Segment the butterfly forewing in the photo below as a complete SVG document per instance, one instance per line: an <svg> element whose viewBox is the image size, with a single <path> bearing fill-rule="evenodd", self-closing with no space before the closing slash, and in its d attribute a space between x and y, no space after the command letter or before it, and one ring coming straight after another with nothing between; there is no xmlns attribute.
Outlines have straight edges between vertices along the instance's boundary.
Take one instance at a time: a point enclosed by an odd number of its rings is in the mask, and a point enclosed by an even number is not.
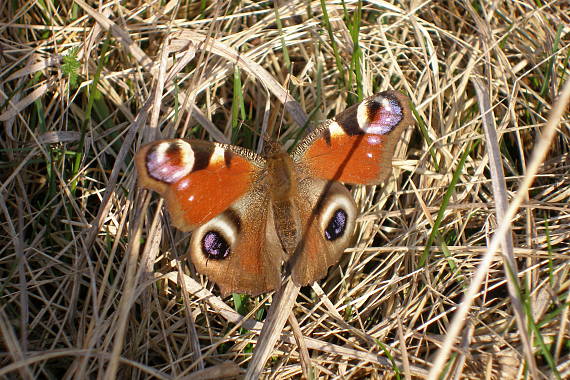
<svg viewBox="0 0 570 380"><path fill-rule="evenodd" d="M384 92L365 99L362 103L348 108L334 118L326 122L310 134L293 153L293 157L299 168L299 172L308 177L313 177L354 184L376 184L384 180L390 172L392 158L396 145L404 128L411 123L411 114L407 97L395 92Z"/></svg>
<svg viewBox="0 0 570 380"><path fill-rule="evenodd" d="M137 154L135 160L139 177L139 185L156 191L164 197L175 226L184 231L190 231L221 213L251 189L262 169L264 160L250 151L235 146L213 143L200 140L168 139L151 143L143 147Z"/></svg>

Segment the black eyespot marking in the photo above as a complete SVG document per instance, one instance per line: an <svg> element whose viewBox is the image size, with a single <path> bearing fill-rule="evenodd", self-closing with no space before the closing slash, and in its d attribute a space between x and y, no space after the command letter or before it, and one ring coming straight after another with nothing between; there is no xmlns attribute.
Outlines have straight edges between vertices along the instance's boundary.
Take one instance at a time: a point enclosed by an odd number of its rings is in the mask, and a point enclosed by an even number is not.
<svg viewBox="0 0 570 380"><path fill-rule="evenodd" d="M324 232L326 240L333 241L344 235L348 221L348 215L345 210L341 209L337 209L328 224Z"/></svg>
<svg viewBox="0 0 570 380"><path fill-rule="evenodd" d="M230 246L226 240L219 232L215 231L208 231L202 238L201 246L203 254L209 259L216 260L221 260L226 259L230 255L231 251Z"/></svg>

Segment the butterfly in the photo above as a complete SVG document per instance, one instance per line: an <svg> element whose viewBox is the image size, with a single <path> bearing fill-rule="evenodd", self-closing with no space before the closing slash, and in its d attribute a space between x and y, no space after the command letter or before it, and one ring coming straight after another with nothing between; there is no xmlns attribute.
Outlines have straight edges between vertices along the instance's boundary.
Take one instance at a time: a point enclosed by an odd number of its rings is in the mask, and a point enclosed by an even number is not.
<svg viewBox="0 0 570 380"><path fill-rule="evenodd" d="M173 225L182 231L192 231L188 253L196 269L218 285L223 295L238 293L256 295L274 290L280 285L283 271L290 274L294 283L303 286L323 278L330 267L338 262L343 252L351 242L357 215L356 205L349 191L340 183L371 185L380 183L387 177L396 145L404 128L413 123L408 98L397 92L387 91L371 96L324 122L305 137L289 154L276 142L263 156L240 146L191 139L167 139L151 142L140 149L134 158L140 187L158 192L165 200Z"/></svg>

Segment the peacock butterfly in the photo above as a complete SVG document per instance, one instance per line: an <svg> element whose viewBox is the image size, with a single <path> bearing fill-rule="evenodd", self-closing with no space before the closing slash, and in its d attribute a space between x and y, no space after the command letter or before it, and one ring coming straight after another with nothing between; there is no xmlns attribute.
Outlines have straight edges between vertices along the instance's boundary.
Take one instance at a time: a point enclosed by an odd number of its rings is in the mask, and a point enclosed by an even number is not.
<svg viewBox="0 0 570 380"><path fill-rule="evenodd" d="M279 286L284 262L296 285L306 285L325 276L329 267L336 263L351 240L357 215L355 203L349 191L341 183L370 185L381 183L389 173L396 144L404 128L412 123L408 98L399 93L388 91L371 96L323 123L301 141L290 155L276 144L269 153L262 156L242 147L199 140L175 139L159 140L144 146L135 156L140 186L157 192L164 197L174 225L182 231L192 231L189 254L198 272L205 274L218 285L224 295L234 292L255 295L273 290Z"/></svg>

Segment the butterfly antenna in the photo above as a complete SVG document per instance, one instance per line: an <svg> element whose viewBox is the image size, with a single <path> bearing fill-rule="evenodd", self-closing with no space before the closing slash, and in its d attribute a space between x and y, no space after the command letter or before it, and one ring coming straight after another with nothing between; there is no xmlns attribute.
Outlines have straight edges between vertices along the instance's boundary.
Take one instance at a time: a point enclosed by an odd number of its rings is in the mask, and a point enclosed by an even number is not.
<svg viewBox="0 0 570 380"><path fill-rule="evenodd" d="M285 104L290 100L288 99L292 98L291 94L290 96L289 85L291 81L291 74L290 71L287 75L285 83L286 92L286 96L285 101L282 106L281 118L280 116L277 138L281 137L281 132L283 124L285 111Z"/></svg>
<svg viewBox="0 0 570 380"><path fill-rule="evenodd" d="M274 118L270 120L271 112L269 111L271 108L270 95L266 100L265 113L264 113L261 131L261 135L262 139L260 139L257 149L257 154L267 155L275 152L277 146L281 146L276 143L281 135L282 128L284 120L285 107L283 103L282 109L278 123L271 122ZM290 74L288 74L285 83L286 93L285 104L291 97L288 87L290 81ZM275 125L278 125L277 130L277 137L274 138L275 134Z"/></svg>

